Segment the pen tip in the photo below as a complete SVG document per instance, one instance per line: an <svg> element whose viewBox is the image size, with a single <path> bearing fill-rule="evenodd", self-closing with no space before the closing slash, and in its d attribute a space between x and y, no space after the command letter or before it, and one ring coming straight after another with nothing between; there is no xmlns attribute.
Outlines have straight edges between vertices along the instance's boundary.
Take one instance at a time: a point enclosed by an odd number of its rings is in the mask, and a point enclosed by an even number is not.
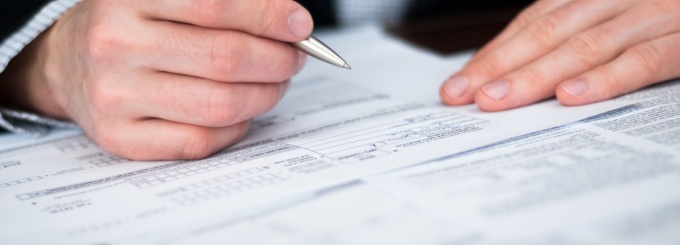
<svg viewBox="0 0 680 245"><path fill-rule="evenodd" d="M352 69L351 66L347 65L349 64L344 64L343 67L344 69L351 70Z"/></svg>

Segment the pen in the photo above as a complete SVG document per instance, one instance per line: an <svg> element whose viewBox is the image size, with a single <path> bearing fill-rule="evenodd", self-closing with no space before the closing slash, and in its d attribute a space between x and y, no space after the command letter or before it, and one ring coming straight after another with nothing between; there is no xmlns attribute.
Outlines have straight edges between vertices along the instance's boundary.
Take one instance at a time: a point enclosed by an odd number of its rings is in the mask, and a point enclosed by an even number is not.
<svg viewBox="0 0 680 245"><path fill-rule="evenodd" d="M307 39L299 42L291 43L291 45L307 54L320 60L339 67L346 69L351 70L351 68L344 59L343 59L336 53L331 49L313 36L311 36Z"/></svg>

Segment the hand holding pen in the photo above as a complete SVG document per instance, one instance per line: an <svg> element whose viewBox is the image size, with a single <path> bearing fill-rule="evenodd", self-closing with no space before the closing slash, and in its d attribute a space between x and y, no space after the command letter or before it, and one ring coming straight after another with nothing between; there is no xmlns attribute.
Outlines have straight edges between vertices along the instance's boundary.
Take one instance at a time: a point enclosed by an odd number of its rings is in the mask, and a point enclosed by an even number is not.
<svg viewBox="0 0 680 245"><path fill-rule="evenodd" d="M158 160L203 158L234 143L245 135L253 118L273 108L282 97L290 85L290 79L303 68L307 56L292 46L318 48L310 37L314 25L310 13L296 2L288 0L183 1L177 0L156 1L116 0L94 1L83 1L68 11L50 28L23 50L3 75L2 98L10 103L50 116L75 121L99 145L112 153L135 160ZM318 57L327 57L322 49L304 49Z"/></svg>

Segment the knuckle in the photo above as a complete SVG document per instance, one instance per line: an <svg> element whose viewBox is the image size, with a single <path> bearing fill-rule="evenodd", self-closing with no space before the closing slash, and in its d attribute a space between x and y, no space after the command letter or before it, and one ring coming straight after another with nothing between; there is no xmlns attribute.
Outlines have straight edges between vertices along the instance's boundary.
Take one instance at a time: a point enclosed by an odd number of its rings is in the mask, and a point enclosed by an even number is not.
<svg viewBox="0 0 680 245"><path fill-rule="evenodd" d="M206 157L213 153L213 150L211 142L213 142L213 133L209 129L199 128L194 129L186 130L182 145L178 153L184 159L198 159Z"/></svg>
<svg viewBox="0 0 680 245"><path fill-rule="evenodd" d="M599 82L603 84L607 89L598 90L597 98L601 99L607 99L615 97L623 93L624 89L621 83L625 78L622 78L620 71L617 71L617 69L612 67L605 67L604 69L600 69L595 72L595 76L599 78Z"/></svg>
<svg viewBox="0 0 680 245"><path fill-rule="evenodd" d="M529 38L537 44L545 47L550 45L553 41L557 27L556 23L550 18L546 17L542 17L535 20L530 24L526 27L525 31Z"/></svg>
<svg viewBox="0 0 680 245"><path fill-rule="evenodd" d="M229 1L219 0L201 0L192 2L194 3L190 6L194 6L193 12L195 12L196 17L200 23L211 26L215 26L222 22L222 18L221 13L228 9L227 2Z"/></svg>
<svg viewBox="0 0 680 245"><path fill-rule="evenodd" d="M541 12L534 8L527 8L518 15L514 22L515 24L516 22L517 27L522 28L527 26L531 23L538 18L542 16Z"/></svg>
<svg viewBox="0 0 680 245"><path fill-rule="evenodd" d="M590 35L585 34L581 34L574 37L569 40L566 45L570 52L576 54L577 58L583 63L590 66L596 65L598 57L600 57L604 51L603 48L602 42Z"/></svg>
<svg viewBox="0 0 680 245"><path fill-rule="evenodd" d="M467 67L466 69L478 74L485 74L488 76L494 76L503 73L505 69L501 63L501 61L496 59L491 56L486 57L481 59L476 60Z"/></svg>
<svg viewBox="0 0 680 245"><path fill-rule="evenodd" d="M548 94L553 92L555 86L551 86L550 83L547 83L551 76L547 75L546 72L536 67L527 67L527 68L520 70L517 75L521 80L516 81L522 83L527 87L541 94Z"/></svg>
<svg viewBox="0 0 680 245"><path fill-rule="evenodd" d="M96 24L89 28L85 35L85 51L87 52L88 56L96 60L106 60L111 56L115 54L115 50L120 50L125 45L120 35L118 35L114 29L105 24L101 23L100 24Z"/></svg>
<svg viewBox="0 0 680 245"><path fill-rule="evenodd" d="M119 89L115 89L119 86L111 85L116 82L108 79L97 79L89 84L86 90L90 100L93 108L98 111L108 111L114 108L118 108L123 104L126 99L123 93Z"/></svg>
<svg viewBox="0 0 680 245"><path fill-rule="evenodd" d="M91 135L91 136L97 144L97 145L106 150L114 154L118 155L135 160L134 157L140 157L139 154L135 154L134 149L136 148L126 148L129 144L125 142L122 138L120 134L116 134L114 130L98 130Z"/></svg>
<svg viewBox="0 0 680 245"><path fill-rule="evenodd" d="M212 43L210 61L213 70L216 74L217 77L228 77L235 76L241 68L241 61L244 55L246 45L241 37L237 34L228 32L215 35Z"/></svg>
<svg viewBox="0 0 680 245"><path fill-rule="evenodd" d="M655 75L659 70L661 66L662 62L662 51L651 45L638 45L629 50L629 54L633 57L633 60L636 64L642 71L645 77L651 77Z"/></svg>
<svg viewBox="0 0 680 245"><path fill-rule="evenodd" d="M259 25L255 32L256 35L261 35L270 31L277 27L275 17L276 15L270 13L272 8L273 8L272 4L279 1L255 1L255 4L259 4L258 9L260 9L259 21L258 23Z"/></svg>
<svg viewBox="0 0 680 245"><path fill-rule="evenodd" d="M544 77L542 72L541 72L535 68L524 68L526 69L522 69L519 75L521 78L523 82L530 84L537 84L541 82L546 77Z"/></svg>
<svg viewBox="0 0 680 245"><path fill-rule="evenodd" d="M227 126L232 124L238 120L239 112L238 106L233 103L233 95L232 91L223 89L212 89L207 100L207 105L202 107L206 110L205 112L200 114L205 118L201 119L207 124L211 126L218 127Z"/></svg>

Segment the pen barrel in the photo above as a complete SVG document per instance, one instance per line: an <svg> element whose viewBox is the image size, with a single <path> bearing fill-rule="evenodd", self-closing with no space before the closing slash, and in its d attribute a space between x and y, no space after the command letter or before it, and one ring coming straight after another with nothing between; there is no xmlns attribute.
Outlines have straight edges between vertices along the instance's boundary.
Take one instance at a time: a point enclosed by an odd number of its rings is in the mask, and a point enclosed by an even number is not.
<svg viewBox="0 0 680 245"><path fill-rule="evenodd" d="M291 43L291 45L309 55L320 60L333 65L344 68L347 68L347 62L343 59L336 53L322 42L317 39L313 37L307 39L300 42Z"/></svg>

